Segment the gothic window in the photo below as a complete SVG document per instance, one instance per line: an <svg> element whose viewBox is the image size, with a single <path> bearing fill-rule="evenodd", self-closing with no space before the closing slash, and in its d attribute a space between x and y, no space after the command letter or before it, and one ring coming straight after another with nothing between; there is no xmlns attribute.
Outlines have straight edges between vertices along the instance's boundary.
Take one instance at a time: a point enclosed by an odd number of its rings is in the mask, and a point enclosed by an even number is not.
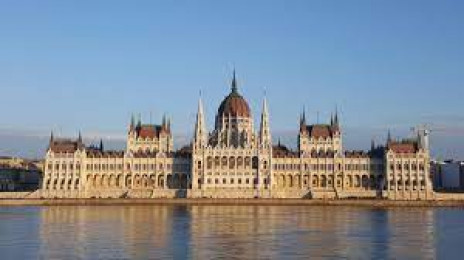
<svg viewBox="0 0 464 260"><path fill-rule="evenodd" d="M234 157L230 157L229 160L229 169L234 169L235 167L235 158Z"/></svg>
<svg viewBox="0 0 464 260"><path fill-rule="evenodd" d="M238 157L237 160L237 166L238 168L242 168L243 164L243 158L242 157Z"/></svg>
<svg viewBox="0 0 464 260"><path fill-rule="evenodd" d="M246 158L245 156L245 168L249 169L251 166L251 158L247 156Z"/></svg>
<svg viewBox="0 0 464 260"><path fill-rule="evenodd" d="M259 162L258 157L254 156L253 159L253 163L252 168L254 169L258 169L258 166Z"/></svg>
<svg viewBox="0 0 464 260"><path fill-rule="evenodd" d="M328 166L328 170L331 171L333 171L333 164L329 164Z"/></svg>
<svg viewBox="0 0 464 260"><path fill-rule="evenodd" d="M221 160L222 169L225 169L227 166L227 161L228 163L227 157L223 156Z"/></svg>
<svg viewBox="0 0 464 260"><path fill-rule="evenodd" d="M215 159L215 167L218 168L220 167L220 157L216 156Z"/></svg>
<svg viewBox="0 0 464 260"><path fill-rule="evenodd" d="M207 157L207 169L211 169L212 167L213 161L212 157Z"/></svg>

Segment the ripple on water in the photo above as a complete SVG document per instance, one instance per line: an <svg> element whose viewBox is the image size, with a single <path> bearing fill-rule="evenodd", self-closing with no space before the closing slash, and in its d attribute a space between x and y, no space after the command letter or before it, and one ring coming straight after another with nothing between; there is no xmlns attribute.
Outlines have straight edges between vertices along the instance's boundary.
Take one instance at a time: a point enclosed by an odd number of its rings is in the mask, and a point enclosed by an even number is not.
<svg viewBox="0 0 464 260"><path fill-rule="evenodd" d="M1 259L29 259L33 258L54 259L176 259L190 258L197 259L264 259L302 258L400 259L460 258L463 252L464 230L464 209L406 208L378 209L348 207L296 206L88 206L59 206L55 207L0 207L0 245Z"/></svg>

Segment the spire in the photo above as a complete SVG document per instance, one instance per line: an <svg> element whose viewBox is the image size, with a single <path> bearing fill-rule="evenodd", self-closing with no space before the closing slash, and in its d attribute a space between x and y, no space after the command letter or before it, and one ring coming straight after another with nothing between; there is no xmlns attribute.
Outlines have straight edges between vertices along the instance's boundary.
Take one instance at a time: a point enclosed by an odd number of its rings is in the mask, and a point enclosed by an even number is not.
<svg viewBox="0 0 464 260"><path fill-rule="evenodd" d="M166 114L163 114L162 121L162 126L165 130L166 128L167 125L165 124L167 123L166 118Z"/></svg>
<svg viewBox="0 0 464 260"><path fill-rule="evenodd" d="M333 126L334 124L334 120L333 115L331 112L330 121L330 125Z"/></svg>
<svg viewBox="0 0 464 260"><path fill-rule="evenodd" d="M194 147L198 147L199 148L206 145L206 132L205 121L204 117L202 100L201 96L201 92L200 90L200 95L198 103L197 117L196 119L195 130L194 143L195 143Z"/></svg>
<svg viewBox="0 0 464 260"><path fill-rule="evenodd" d="M135 117L133 113L131 115L130 129L133 129L135 126Z"/></svg>
<svg viewBox="0 0 464 260"><path fill-rule="evenodd" d="M54 140L54 136L53 131L51 131L50 138L50 142L51 144Z"/></svg>
<svg viewBox="0 0 464 260"><path fill-rule="evenodd" d="M105 151L104 150L103 140L101 138L100 140L100 147L99 147L101 152Z"/></svg>
<svg viewBox="0 0 464 260"><path fill-rule="evenodd" d="M266 148L271 146L271 138L269 122L269 115L268 110L267 99L265 95L263 102L262 112L261 116L260 135L260 141L262 148Z"/></svg>
<svg viewBox="0 0 464 260"><path fill-rule="evenodd" d="M233 76L231 85L231 89L232 93L238 93L236 78L236 76L235 67L233 71Z"/></svg>
<svg viewBox="0 0 464 260"><path fill-rule="evenodd" d="M375 141L373 137L371 140L371 151L375 150Z"/></svg>
<svg viewBox="0 0 464 260"><path fill-rule="evenodd" d="M142 123L141 120L141 112L140 114L139 112L138 117L137 127L140 127Z"/></svg>
<svg viewBox="0 0 464 260"><path fill-rule="evenodd" d="M303 105L302 113L300 115L300 125L305 125L306 123L305 108Z"/></svg>
<svg viewBox="0 0 464 260"><path fill-rule="evenodd" d="M303 105L302 115L301 113L300 120L300 132L304 131L306 128L306 121L305 108Z"/></svg>
<svg viewBox="0 0 464 260"><path fill-rule="evenodd" d="M387 144L391 142L392 140L391 133L390 129L388 129L387 140Z"/></svg>
<svg viewBox="0 0 464 260"><path fill-rule="evenodd" d="M82 138L81 131L79 131L78 138L78 142L81 143L82 143Z"/></svg>
<svg viewBox="0 0 464 260"><path fill-rule="evenodd" d="M334 122L335 126L339 126L338 110L337 106L336 105L335 111Z"/></svg>

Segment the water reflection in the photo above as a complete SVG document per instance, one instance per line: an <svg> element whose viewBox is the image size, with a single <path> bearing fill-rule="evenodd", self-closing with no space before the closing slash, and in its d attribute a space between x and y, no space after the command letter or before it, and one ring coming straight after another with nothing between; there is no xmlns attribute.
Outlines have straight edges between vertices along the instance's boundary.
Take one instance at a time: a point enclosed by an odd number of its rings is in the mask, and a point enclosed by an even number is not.
<svg viewBox="0 0 464 260"><path fill-rule="evenodd" d="M437 247L441 257L447 257L447 251L456 254L456 250L446 250L446 244L437 239L437 227L442 225L437 222L436 216L448 216L446 212L461 220L464 216L464 211L457 209L439 209L425 208L403 209L380 209L336 207L256 206L102 206L68 207L46 207L30 209L22 208L0 208L0 252L12 259L19 259L25 256L37 256L44 259L167 259L176 258L210 259L225 258L230 259L309 258L323 258L388 259L402 258L413 259L437 258ZM458 225L454 228L461 232L449 233L460 241L464 238L462 225ZM18 247L26 237L31 241L25 249ZM13 229L12 225L27 225L29 229ZM23 218L18 222L15 217L28 213L29 218ZM22 236L18 236L16 232L28 232ZM8 240L9 232L14 239Z"/></svg>

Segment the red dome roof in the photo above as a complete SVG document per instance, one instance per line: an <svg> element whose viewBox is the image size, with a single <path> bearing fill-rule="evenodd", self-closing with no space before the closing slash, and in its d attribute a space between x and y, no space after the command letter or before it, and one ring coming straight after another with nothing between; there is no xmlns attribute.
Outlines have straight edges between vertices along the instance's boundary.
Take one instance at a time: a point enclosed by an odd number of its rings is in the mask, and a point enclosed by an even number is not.
<svg viewBox="0 0 464 260"><path fill-rule="evenodd" d="M230 94L223 100L219 107L218 112L218 116L229 116L246 117L250 117L251 115L249 106L246 100L239 94L237 89L235 77L235 72L232 82L232 90Z"/></svg>

